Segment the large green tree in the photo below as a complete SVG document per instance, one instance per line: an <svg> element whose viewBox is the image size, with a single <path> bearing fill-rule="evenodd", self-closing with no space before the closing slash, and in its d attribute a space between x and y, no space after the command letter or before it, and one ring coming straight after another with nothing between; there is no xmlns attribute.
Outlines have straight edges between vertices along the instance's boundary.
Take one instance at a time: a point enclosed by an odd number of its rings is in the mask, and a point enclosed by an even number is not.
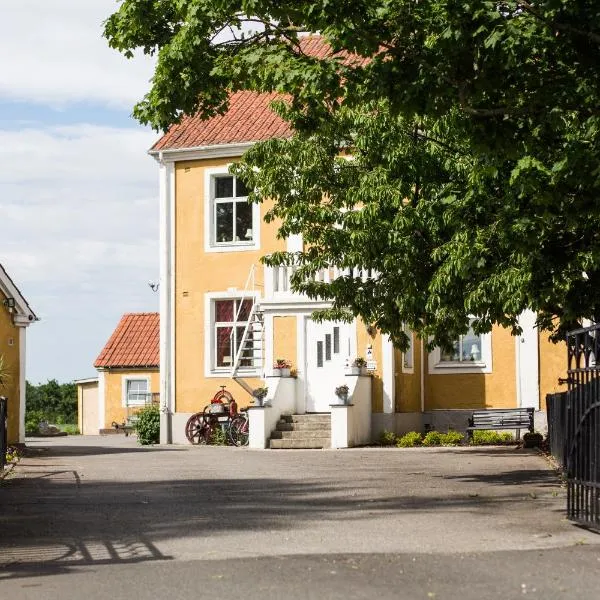
<svg viewBox="0 0 600 600"><path fill-rule="evenodd" d="M320 0L126 0L105 25L110 45L129 55L138 49L159 55L150 93L133 109L136 118L162 130L186 113L207 117L226 110L230 90L280 91L288 99L275 109L294 126L294 138L257 143L235 170L256 189L255 200L270 196L277 201L269 217L282 219L281 234L303 233L308 250L294 257L280 253L267 259L274 264L299 262L294 287L333 300L331 315L359 314L402 343L401 323L405 322L443 346L467 327L470 315L476 315L475 328L485 332L496 322L517 329L517 317L524 308L537 310L539 326L560 332L583 317L600 318L600 146L598 132L600 121L600 4L595 0ZM349 274L328 285L311 281L311 275L328 264L371 271L370 278ZM320 58L303 53L299 35L319 31L331 45L331 53Z"/></svg>

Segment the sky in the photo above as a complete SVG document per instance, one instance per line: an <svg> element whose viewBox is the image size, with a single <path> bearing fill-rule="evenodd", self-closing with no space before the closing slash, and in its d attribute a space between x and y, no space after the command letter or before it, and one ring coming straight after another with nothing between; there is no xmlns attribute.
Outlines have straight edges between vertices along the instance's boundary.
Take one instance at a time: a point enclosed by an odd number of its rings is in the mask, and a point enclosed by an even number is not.
<svg viewBox="0 0 600 600"><path fill-rule="evenodd" d="M64 382L96 375L92 364L124 312L158 311L158 295L149 288L148 281L158 281L158 164L146 153L159 134L140 125L130 116L134 104L148 90L153 68L153 59L143 56L130 61L108 46L102 35L102 22L119 7L115 0L23 0L0 3L0 261L40 319L27 329L27 379L34 384L53 379Z"/></svg>

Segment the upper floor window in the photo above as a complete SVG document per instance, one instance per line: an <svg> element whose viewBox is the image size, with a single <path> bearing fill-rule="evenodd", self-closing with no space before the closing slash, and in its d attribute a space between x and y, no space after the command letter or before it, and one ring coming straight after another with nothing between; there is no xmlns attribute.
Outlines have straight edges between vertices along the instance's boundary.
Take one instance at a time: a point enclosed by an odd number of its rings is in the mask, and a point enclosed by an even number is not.
<svg viewBox="0 0 600 600"><path fill-rule="evenodd" d="M225 174L220 174L211 176L211 211L210 236L212 248L237 246L242 247L255 247L257 243L258 211L258 205L249 204L247 198L248 192L243 182L234 176Z"/></svg>

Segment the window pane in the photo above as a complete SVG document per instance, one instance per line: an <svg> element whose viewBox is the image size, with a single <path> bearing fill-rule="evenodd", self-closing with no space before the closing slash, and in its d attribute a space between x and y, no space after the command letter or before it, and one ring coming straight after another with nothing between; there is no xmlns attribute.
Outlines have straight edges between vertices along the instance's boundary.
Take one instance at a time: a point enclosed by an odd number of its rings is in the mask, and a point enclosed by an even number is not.
<svg viewBox="0 0 600 600"><path fill-rule="evenodd" d="M242 180L236 178L236 196L239 197L245 197L248 195L248 191L246 186Z"/></svg>
<svg viewBox="0 0 600 600"><path fill-rule="evenodd" d="M409 327L405 326L403 329L409 338L409 345L407 350L404 355L403 364L405 368L409 369L413 368L413 335L412 331Z"/></svg>
<svg viewBox="0 0 600 600"><path fill-rule="evenodd" d="M229 198L233 197L233 176L221 176L215 178L215 198Z"/></svg>
<svg viewBox="0 0 600 600"><path fill-rule="evenodd" d="M241 309L237 318L237 322L244 322L248 321L248 320L252 306L252 300L250 299L243 300ZM239 310L240 302L236 300L236 310Z"/></svg>
<svg viewBox="0 0 600 600"><path fill-rule="evenodd" d="M246 340L244 347L240 364L243 367L253 367L253 359L254 351L253 344L252 340ZM242 340L245 328L245 325L240 327L236 327L236 352L239 350Z"/></svg>
<svg viewBox="0 0 600 600"><path fill-rule="evenodd" d="M331 341L332 343L332 338L331 334L326 334L325 337L325 360L331 360L331 354L332 346Z"/></svg>
<svg viewBox="0 0 600 600"><path fill-rule="evenodd" d="M470 328L467 334L463 336L462 345L463 351L463 355L462 359L466 361L481 361L481 337L475 334L471 328Z"/></svg>
<svg viewBox="0 0 600 600"><path fill-rule="evenodd" d="M323 367L323 342L318 340L317 345L317 367Z"/></svg>
<svg viewBox="0 0 600 600"><path fill-rule="evenodd" d="M253 206L243 201L236 203L236 241L252 241L253 239L252 207Z"/></svg>
<svg viewBox="0 0 600 600"><path fill-rule="evenodd" d="M233 359L231 350L230 337L232 329L231 327L222 327L216 326L216 367L231 367Z"/></svg>
<svg viewBox="0 0 600 600"><path fill-rule="evenodd" d="M453 344L453 348L452 352L447 352L443 350L441 352L441 358L440 356L441 361L460 361L460 353L459 349L460 345L457 339Z"/></svg>
<svg viewBox="0 0 600 600"><path fill-rule="evenodd" d="M225 203L216 203L216 242L229 242L233 241L233 203L225 202Z"/></svg>
<svg viewBox="0 0 600 600"><path fill-rule="evenodd" d="M340 328L338 327L334 327L333 330L333 350L334 354L338 354L340 351Z"/></svg>
<svg viewBox="0 0 600 600"><path fill-rule="evenodd" d="M215 321L229 323L233 322L234 312L234 300L216 300L215 303Z"/></svg>

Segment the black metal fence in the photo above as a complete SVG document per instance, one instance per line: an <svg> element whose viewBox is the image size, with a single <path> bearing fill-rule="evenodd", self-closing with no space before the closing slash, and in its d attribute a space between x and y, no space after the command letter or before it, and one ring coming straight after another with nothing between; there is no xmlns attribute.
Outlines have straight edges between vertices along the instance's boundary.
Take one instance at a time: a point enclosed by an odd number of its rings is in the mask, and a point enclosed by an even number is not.
<svg viewBox="0 0 600 600"><path fill-rule="evenodd" d="M581 329L570 332L567 337L568 353L568 393L549 395L547 401L549 440L552 453L563 467L567 482L567 515L569 519L595 529L600 529L600 324Z"/></svg>
<svg viewBox="0 0 600 600"><path fill-rule="evenodd" d="M4 468L6 463L7 441L7 429L8 407L7 397L0 397L0 469Z"/></svg>

